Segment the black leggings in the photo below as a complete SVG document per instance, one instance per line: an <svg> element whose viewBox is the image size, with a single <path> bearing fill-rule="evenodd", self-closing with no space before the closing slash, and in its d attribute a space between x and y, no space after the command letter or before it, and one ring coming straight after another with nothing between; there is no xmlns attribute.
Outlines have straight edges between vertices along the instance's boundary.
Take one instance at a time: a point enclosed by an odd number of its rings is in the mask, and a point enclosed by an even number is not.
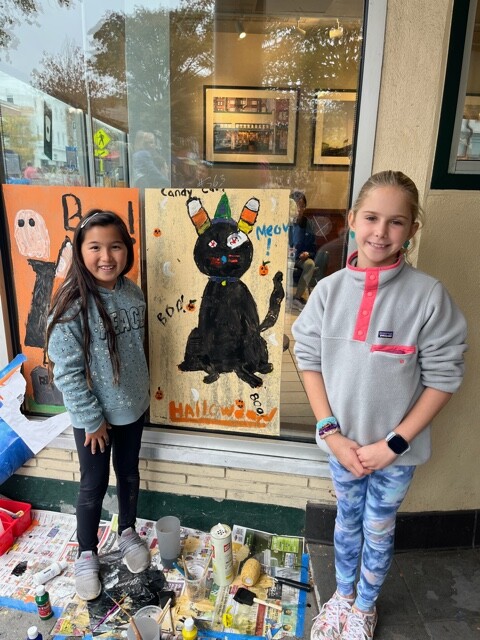
<svg viewBox="0 0 480 640"><path fill-rule="evenodd" d="M139 455L144 422L143 414L135 423L124 425L112 425L108 432L109 444L102 454L98 448L96 453L92 455L90 446L85 447L85 430L76 428L73 429L80 465L80 488L77 503L77 538L79 546L78 553L89 550L97 552L98 538L98 529L101 517L102 505L108 486L111 454L117 482L117 492L119 516L118 531L119 536L126 528L135 526L140 479L139 474Z"/></svg>

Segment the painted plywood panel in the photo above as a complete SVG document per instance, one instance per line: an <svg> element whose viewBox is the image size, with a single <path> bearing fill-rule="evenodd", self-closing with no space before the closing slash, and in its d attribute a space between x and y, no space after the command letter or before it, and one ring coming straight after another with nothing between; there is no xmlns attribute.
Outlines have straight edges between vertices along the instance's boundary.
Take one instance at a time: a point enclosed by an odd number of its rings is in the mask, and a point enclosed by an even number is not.
<svg viewBox="0 0 480 640"><path fill-rule="evenodd" d="M288 231L289 194L288 190L146 190L146 241L151 387L151 422L234 432L252 432L273 435L279 434L280 383L283 340L284 294Z"/></svg>
<svg viewBox="0 0 480 640"><path fill-rule="evenodd" d="M71 238L76 227L90 209L97 208L113 211L124 219L131 235L135 239L134 250L135 258L134 265L128 276L135 282L139 282L139 209L138 189L124 189L57 186L4 185L3 189L11 249L13 280L18 317L19 338L22 351L27 358L23 372L27 382L25 401L27 410L45 415L63 410L62 396L54 386L48 383L45 362L45 340L46 324L51 297L64 278L71 261Z"/></svg>

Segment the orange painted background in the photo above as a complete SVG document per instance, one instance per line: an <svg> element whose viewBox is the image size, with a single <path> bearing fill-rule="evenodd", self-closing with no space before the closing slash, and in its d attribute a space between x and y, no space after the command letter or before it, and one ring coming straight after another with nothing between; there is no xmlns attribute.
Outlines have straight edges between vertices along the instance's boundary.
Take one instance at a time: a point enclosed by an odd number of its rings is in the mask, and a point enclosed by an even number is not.
<svg viewBox="0 0 480 640"><path fill-rule="evenodd" d="M69 242L76 227L91 208L98 208L113 211L124 219L131 235L135 240L134 248L135 258L134 267L127 276L139 285L139 249L140 239L138 190L107 188L13 185L4 185L3 189L8 223L20 342L22 352L27 358L23 372L27 381L26 402L27 410L40 413L50 413L63 410L58 394L46 381L44 332L45 314L49 306L51 295L61 283L70 262L71 250Z"/></svg>

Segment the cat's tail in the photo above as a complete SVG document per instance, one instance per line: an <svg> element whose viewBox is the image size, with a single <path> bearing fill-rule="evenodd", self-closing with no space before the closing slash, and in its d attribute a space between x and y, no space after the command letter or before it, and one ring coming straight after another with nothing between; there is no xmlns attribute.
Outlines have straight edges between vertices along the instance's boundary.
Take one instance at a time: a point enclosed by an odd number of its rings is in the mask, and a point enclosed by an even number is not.
<svg viewBox="0 0 480 640"><path fill-rule="evenodd" d="M269 308L265 317L259 328L260 332L267 330L275 324L278 318L280 312L281 304L285 296L284 288L282 283L283 279L283 273L279 270L273 278L274 287L270 297Z"/></svg>

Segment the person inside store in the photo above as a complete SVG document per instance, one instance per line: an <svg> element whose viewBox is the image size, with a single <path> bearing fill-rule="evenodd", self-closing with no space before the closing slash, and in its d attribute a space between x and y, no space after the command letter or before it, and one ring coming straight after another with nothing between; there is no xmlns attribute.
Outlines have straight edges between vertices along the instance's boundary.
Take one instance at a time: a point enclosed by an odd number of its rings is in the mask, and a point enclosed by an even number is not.
<svg viewBox="0 0 480 640"><path fill-rule="evenodd" d="M168 186L169 180L166 168L165 163L157 149L155 136L153 132L142 131L138 131L135 138L134 152L132 157L133 169L133 186L138 187L142 189Z"/></svg>
<svg viewBox="0 0 480 640"><path fill-rule="evenodd" d="M319 251L317 254L316 237L305 214L307 204L307 200L304 192L300 191L293 191L290 197L296 203L297 209L297 216L293 224L290 229L290 236L289 245L293 247L295 252L294 279L297 283L296 290L294 294L292 305L296 310L302 310L305 305L306 301L305 297L308 293L315 275L321 267L320 263L323 259Z"/></svg>

